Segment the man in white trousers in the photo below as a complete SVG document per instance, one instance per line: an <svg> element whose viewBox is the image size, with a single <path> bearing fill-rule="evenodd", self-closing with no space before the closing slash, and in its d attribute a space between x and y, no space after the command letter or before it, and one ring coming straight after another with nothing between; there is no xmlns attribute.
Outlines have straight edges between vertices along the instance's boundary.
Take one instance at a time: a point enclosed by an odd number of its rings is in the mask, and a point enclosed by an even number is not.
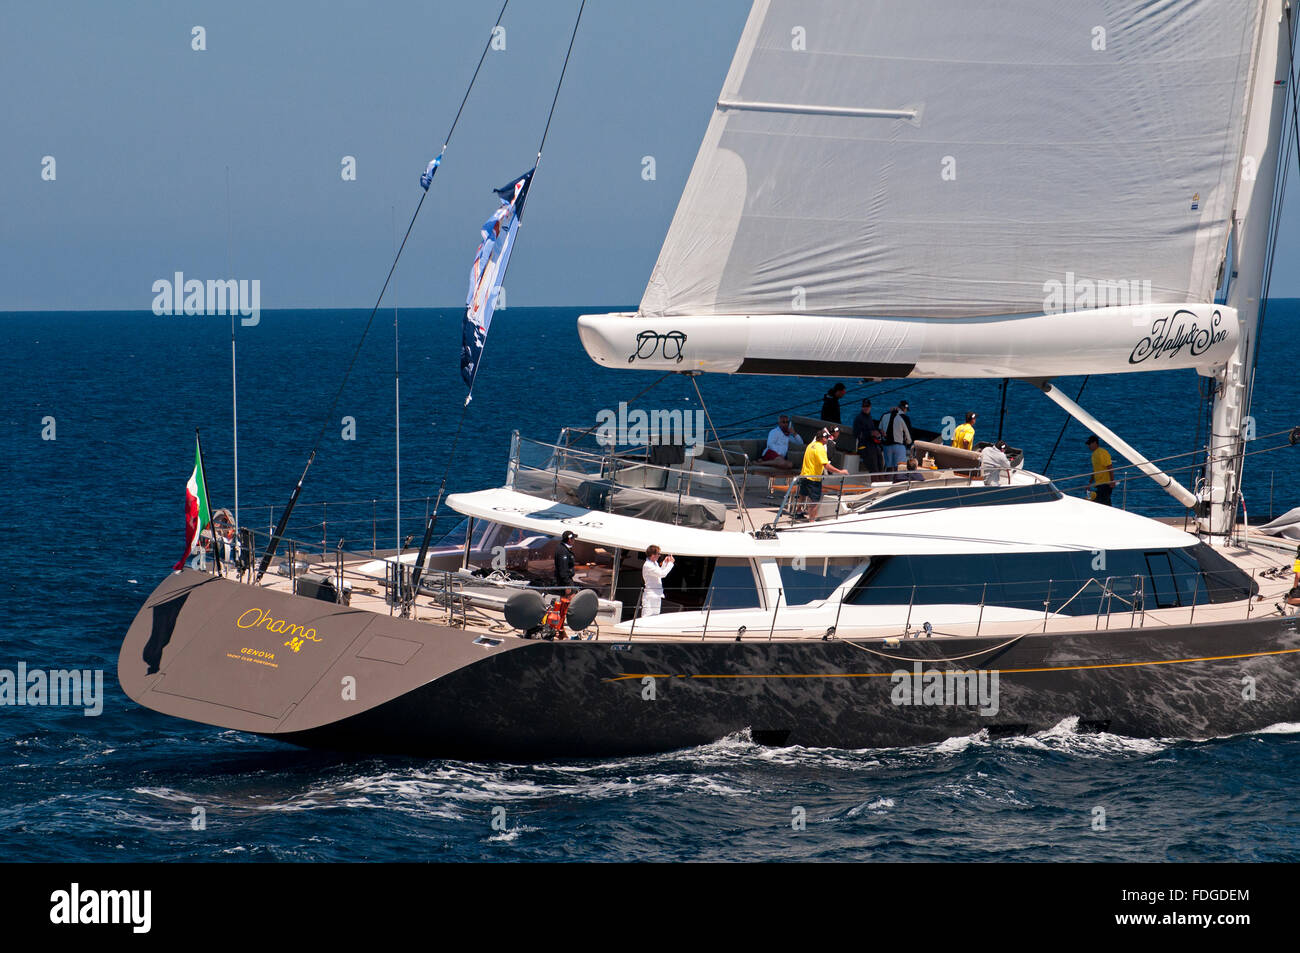
<svg viewBox="0 0 1300 953"><path fill-rule="evenodd" d="M673 570L674 558L670 555L660 559L660 546L652 545L646 550L646 558L642 568L642 572L644 587L642 597L642 610L640 614L644 617L660 614L664 591L663 586L663 579Z"/></svg>

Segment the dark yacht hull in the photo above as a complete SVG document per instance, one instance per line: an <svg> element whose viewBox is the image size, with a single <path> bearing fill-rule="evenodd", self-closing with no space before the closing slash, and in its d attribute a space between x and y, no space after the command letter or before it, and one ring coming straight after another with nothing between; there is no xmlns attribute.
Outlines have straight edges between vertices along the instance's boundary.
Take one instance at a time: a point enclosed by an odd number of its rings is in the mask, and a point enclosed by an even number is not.
<svg viewBox="0 0 1300 953"><path fill-rule="evenodd" d="M344 751L485 759L581 758L647 753L705 744L748 728L764 744L852 748L917 745L986 730L993 736L1041 731L1076 716L1081 727L1132 736L1206 738L1300 720L1300 635L1296 619L1262 614L1251 621L1045 635L904 641L894 647L867 641L617 642L607 640L555 643L495 635L486 645L464 630L386 616L242 585L189 570L169 576L152 595L127 633L119 661L119 681L132 700L167 714L311 747ZM972 670L972 679L929 675Z"/></svg>

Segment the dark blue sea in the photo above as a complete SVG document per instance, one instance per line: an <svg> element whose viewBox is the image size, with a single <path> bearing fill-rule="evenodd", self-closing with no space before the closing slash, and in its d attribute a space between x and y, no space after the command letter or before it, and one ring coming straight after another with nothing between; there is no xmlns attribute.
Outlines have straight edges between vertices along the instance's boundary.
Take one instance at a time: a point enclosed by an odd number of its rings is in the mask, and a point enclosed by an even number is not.
<svg viewBox="0 0 1300 953"><path fill-rule="evenodd" d="M103 714L88 718L80 708L0 707L0 859L64 861L283 860L1034 860L1300 860L1300 724L1208 741L1073 734L1066 723L1036 736L992 741L978 735L912 749L824 750L761 747L740 734L700 748L623 760L518 764L330 756L165 717L134 705L115 684L117 649L136 610L180 555L184 540L184 486L193 462L195 427L202 433L212 505L233 505L229 319L118 312L0 314L0 474L0 579L3 585L2 669L101 669L104 674ZM421 531L428 497L482 487L502 482L512 429L546 441L649 387L659 375L599 369L580 349L574 319L587 309L513 309L499 313L454 458L448 459L465 396L458 372L460 310L405 310L400 315L403 523L394 526L394 320L380 311L335 411L325 418L367 319L366 311L266 311L257 326L238 329L240 516L263 528L281 511L322 425L325 434L293 526L300 536L363 550ZM1188 483L1204 437L1203 389L1190 371L1091 378L1080 402ZM698 380L714 422L729 432L767 430L779 411L815 413L830 380L708 376ZM1300 328L1300 301L1272 301L1265 320L1253 409L1260 452L1286 441L1270 435L1298 425L1293 343ZM1066 415L1028 385L1011 382L1003 432L1032 468L1065 478L1088 467L1083 428L1071 422L1048 466ZM939 430L943 416L979 412L978 440L997 435L1001 382L934 382L864 385L847 380L846 411L868 392L880 411L907 396L916 426ZM1300 504L1300 447L1250 456L1245 495L1253 523ZM645 408L693 407L690 382L671 375L639 400ZM1178 511L1155 485L1132 483L1126 503L1155 515ZM344 416L354 419L356 440L343 440ZM194 830L195 807L204 809L206 826ZM1058 382L1073 397L1083 379Z"/></svg>

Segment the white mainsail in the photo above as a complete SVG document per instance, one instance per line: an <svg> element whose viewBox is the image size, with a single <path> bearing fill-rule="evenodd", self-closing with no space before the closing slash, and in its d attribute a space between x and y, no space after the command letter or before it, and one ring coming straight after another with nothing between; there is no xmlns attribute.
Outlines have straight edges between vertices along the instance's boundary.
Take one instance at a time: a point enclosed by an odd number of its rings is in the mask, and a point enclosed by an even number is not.
<svg viewBox="0 0 1300 953"><path fill-rule="evenodd" d="M579 317L579 336L590 357L605 366L687 371L853 377L1049 377L1193 367L1217 383L1201 524L1211 535L1227 537L1236 517L1249 386L1270 237L1272 202L1289 90L1294 23L1287 0L1010 0L982 4L966 0L755 0L684 192L637 312Z"/></svg>
<svg viewBox="0 0 1300 953"><path fill-rule="evenodd" d="M756 0L638 313L643 316L790 314L959 318L1042 313L1065 281L1088 291L1056 308L1064 312L1113 304L1209 302L1217 285L1233 209L1262 3L1257 0L1105 0L973 2L962 0L823 2Z"/></svg>

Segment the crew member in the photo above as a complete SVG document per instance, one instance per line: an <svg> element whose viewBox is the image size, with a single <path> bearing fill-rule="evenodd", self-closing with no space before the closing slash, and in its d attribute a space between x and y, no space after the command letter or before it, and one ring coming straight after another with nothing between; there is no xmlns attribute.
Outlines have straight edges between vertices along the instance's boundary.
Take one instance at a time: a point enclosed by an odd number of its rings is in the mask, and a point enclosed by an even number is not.
<svg viewBox="0 0 1300 953"><path fill-rule="evenodd" d="M576 561L575 554L569 544L577 538L574 531L565 531L562 535L560 542L556 548L554 556L554 565L556 580L556 586L563 590L563 596L567 597L572 594Z"/></svg>
<svg viewBox="0 0 1300 953"><path fill-rule="evenodd" d="M915 456L911 456L906 460L906 471L896 471L893 475L893 482L925 481L925 475L919 470L919 462Z"/></svg>
<svg viewBox="0 0 1300 953"><path fill-rule="evenodd" d="M656 615L660 613L664 594L663 579L671 573L674 565L674 558L670 555L660 558L661 551L659 546L652 544L646 551L646 557L642 569L643 583L642 606L641 614L643 617Z"/></svg>
<svg viewBox="0 0 1300 953"><path fill-rule="evenodd" d="M821 501L823 474L828 470L835 474L847 474L846 470L838 468L829 462L827 447L832 438L830 433L823 428L809 444L804 455L799 486L799 498L803 501L801 510L795 518L808 519Z"/></svg>
<svg viewBox="0 0 1300 953"><path fill-rule="evenodd" d="M220 532L220 554L222 559L223 575L229 575L232 571L238 575L242 561L242 549L240 537L236 532L236 528L230 524L226 524Z"/></svg>
<svg viewBox="0 0 1300 953"><path fill-rule="evenodd" d="M980 453L981 475L985 486L995 486L1009 483L1012 464L1006 453L1007 446L1004 441L999 440L994 444L984 447Z"/></svg>
<svg viewBox="0 0 1300 953"><path fill-rule="evenodd" d="M968 412L965 416L965 423L957 427L954 432L952 446L957 449L972 450L974 445L974 425L977 415L973 412Z"/></svg>
<svg viewBox="0 0 1300 953"><path fill-rule="evenodd" d="M886 469L896 471L905 461L910 454L913 438L905 412L907 405L904 401L890 409L889 415L882 422L884 464Z"/></svg>
<svg viewBox="0 0 1300 953"><path fill-rule="evenodd" d="M853 427L861 471L870 474L876 474L884 471L884 461L881 443L882 436L877 423L872 414L872 404L870 398L863 398L861 409L854 421Z"/></svg>
<svg viewBox="0 0 1300 953"><path fill-rule="evenodd" d="M913 424L910 418L909 411L909 402L905 399L899 401L898 408L910 434L914 429Z"/></svg>
<svg viewBox="0 0 1300 953"><path fill-rule="evenodd" d="M765 449L760 461L778 469L792 469L794 464L786 457L792 445L797 449L803 446L803 440L792 429L790 418L786 415L780 415L777 426L769 432Z"/></svg>
<svg viewBox="0 0 1300 953"><path fill-rule="evenodd" d="M1086 444L1091 451L1092 474L1088 483L1094 487L1090 498L1100 504L1108 506L1112 505L1111 497L1114 486L1114 480L1112 468L1112 459L1108 451L1100 446L1098 437L1094 434L1088 437Z"/></svg>
<svg viewBox="0 0 1300 953"><path fill-rule="evenodd" d="M821 420L836 424L841 424L840 398L846 393L847 387L842 383L837 383L824 395L821 413Z"/></svg>

